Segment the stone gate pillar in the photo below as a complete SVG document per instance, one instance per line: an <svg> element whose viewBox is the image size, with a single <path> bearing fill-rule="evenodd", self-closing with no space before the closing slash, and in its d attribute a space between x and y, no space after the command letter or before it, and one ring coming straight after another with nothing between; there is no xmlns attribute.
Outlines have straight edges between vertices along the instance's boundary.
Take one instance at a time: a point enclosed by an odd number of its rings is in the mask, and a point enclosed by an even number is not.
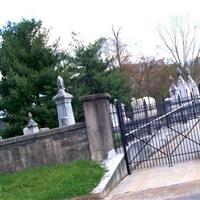
<svg viewBox="0 0 200 200"><path fill-rule="evenodd" d="M92 160L101 161L107 158L111 152L114 152L114 147L112 135L111 124L109 116L109 111L110 101L109 101L111 97L110 94L106 93L101 93L103 94L98 94L86 96L81 97L80 99L83 104L86 124L91 157Z"/></svg>

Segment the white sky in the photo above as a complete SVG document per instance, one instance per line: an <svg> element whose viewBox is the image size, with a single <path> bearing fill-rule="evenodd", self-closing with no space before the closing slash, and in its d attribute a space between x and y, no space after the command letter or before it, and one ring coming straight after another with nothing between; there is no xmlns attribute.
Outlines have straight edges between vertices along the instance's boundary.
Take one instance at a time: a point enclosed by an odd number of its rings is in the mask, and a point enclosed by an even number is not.
<svg viewBox="0 0 200 200"><path fill-rule="evenodd" d="M200 20L200 0L56 0L0 0L0 26L4 25L8 20L18 22L22 17L27 18L32 18L41 19L45 27L52 27L51 35L53 39L61 37L62 48L66 48L71 40L71 31L79 32L82 38L86 41L90 42L102 36L111 36L111 28L113 24L115 28L123 26L121 38L130 45L130 49L133 55L154 55L161 56L166 54L155 47L160 41L155 28L160 24L165 24L171 15L189 15Z"/></svg>

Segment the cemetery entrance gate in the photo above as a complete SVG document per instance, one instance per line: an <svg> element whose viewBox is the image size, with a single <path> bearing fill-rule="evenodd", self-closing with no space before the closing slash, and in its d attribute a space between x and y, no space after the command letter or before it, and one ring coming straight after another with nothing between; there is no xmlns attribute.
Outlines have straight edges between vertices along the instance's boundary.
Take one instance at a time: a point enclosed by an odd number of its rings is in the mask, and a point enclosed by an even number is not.
<svg viewBox="0 0 200 200"><path fill-rule="evenodd" d="M116 100L115 105L111 105L110 115L115 148L117 152L124 152L128 173L130 174L132 170L163 165L173 166L174 163L178 163L200 158L200 99L191 98L183 100L178 99L172 102L163 100L158 103L153 102L149 99L144 99L142 103L138 104L137 101L133 108L128 108Z"/></svg>

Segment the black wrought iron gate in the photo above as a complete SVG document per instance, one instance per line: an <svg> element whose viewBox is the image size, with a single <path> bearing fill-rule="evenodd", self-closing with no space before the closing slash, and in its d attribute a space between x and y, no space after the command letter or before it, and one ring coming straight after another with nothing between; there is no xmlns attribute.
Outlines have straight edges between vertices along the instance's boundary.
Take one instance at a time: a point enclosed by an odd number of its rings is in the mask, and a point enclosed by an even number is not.
<svg viewBox="0 0 200 200"><path fill-rule="evenodd" d="M180 101L180 98L179 101L171 102L167 104L164 100L161 104L152 104L144 101L142 105L129 109L119 102L114 105L111 110L111 118L114 140L116 151L124 151L128 172L130 175L131 170L162 165L166 165L173 166L174 163L177 163L200 158L200 99L188 99Z"/></svg>

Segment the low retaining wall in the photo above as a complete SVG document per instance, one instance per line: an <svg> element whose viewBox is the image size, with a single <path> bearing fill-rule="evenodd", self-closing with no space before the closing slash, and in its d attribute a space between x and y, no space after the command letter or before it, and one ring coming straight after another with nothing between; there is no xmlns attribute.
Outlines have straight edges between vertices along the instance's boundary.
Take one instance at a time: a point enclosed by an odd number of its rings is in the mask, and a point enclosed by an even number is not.
<svg viewBox="0 0 200 200"><path fill-rule="evenodd" d="M106 172L101 181L96 188L95 187L91 193L91 197L94 196L101 198L107 195L111 190L115 188L120 181L127 176L127 170L126 163L124 158L124 154L116 154L115 156L109 159L103 161L102 165L103 165L104 168L105 166Z"/></svg>
<svg viewBox="0 0 200 200"><path fill-rule="evenodd" d="M81 159L88 160L90 159L90 155L85 123L79 123L74 125L66 127L52 129L47 131L32 135L20 136L13 138L0 141L0 172L9 172L21 170L27 168L31 168L38 167L46 165L50 165L73 162L72 161Z"/></svg>

